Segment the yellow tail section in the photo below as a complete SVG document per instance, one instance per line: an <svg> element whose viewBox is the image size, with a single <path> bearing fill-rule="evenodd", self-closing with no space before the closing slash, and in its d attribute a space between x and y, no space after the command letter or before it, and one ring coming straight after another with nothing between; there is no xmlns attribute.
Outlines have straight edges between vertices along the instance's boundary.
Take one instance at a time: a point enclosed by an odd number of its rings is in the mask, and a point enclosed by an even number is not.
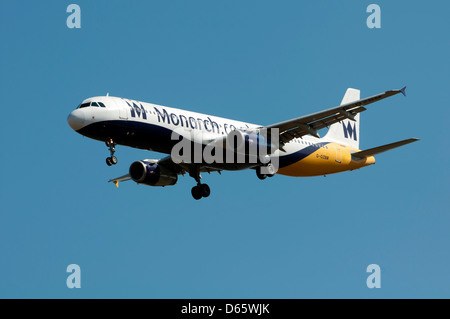
<svg viewBox="0 0 450 319"><path fill-rule="evenodd" d="M351 156L352 152L356 152L360 150L343 144L335 143L329 143L319 148L316 151L296 162L287 166L280 168L276 173L282 175L302 177L311 176L316 176L332 174L361 168L375 163L375 159L372 155L363 159Z"/></svg>

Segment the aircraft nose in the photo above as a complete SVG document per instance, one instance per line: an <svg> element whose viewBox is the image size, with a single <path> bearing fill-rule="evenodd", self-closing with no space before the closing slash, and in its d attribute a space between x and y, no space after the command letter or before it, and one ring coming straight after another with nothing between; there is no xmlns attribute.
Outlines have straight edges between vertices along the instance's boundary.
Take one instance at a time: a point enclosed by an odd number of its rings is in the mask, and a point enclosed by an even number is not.
<svg viewBox="0 0 450 319"><path fill-rule="evenodd" d="M84 111L80 109L76 109L70 113L67 119L69 125L73 130L77 131L82 128L85 124L85 118Z"/></svg>

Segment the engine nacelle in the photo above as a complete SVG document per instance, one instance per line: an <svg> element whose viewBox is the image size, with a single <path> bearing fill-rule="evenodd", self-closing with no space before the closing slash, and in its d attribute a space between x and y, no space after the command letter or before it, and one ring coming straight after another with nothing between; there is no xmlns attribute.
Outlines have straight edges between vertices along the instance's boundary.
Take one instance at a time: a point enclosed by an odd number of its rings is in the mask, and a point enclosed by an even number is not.
<svg viewBox="0 0 450 319"><path fill-rule="evenodd" d="M256 156L270 154L270 149L271 145L266 136L261 135L261 134L249 131L238 130L234 130L227 134L226 141L226 148L234 152L243 154Z"/></svg>
<svg viewBox="0 0 450 319"><path fill-rule="evenodd" d="M137 183L146 185L151 186L166 186L175 185L178 179L178 175L174 172L161 165L156 162L146 161L148 160L143 160L134 162L130 165L129 172L131 179Z"/></svg>

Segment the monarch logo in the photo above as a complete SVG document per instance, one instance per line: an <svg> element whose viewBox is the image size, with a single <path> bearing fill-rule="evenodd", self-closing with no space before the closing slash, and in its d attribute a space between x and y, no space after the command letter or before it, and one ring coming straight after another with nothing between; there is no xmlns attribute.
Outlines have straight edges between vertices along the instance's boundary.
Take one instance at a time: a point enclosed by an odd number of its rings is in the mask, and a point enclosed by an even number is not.
<svg viewBox="0 0 450 319"><path fill-rule="evenodd" d="M356 141L357 141L356 124L356 123L353 124L353 128L350 122L346 122L348 123L346 125L344 121L343 125L343 129L345 138L352 138Z"/></svg>
<svg viewBox="0 0 450 319"><path fill-rule="evenodd" d="M125 103L126 102L130 108L131 113L131 117L141 117L141 114L143 119L147 119L146 111L145 110L143 106L139 102L139 106L135 103L133 101L131 105L127 100L124 99Z"/></svg>

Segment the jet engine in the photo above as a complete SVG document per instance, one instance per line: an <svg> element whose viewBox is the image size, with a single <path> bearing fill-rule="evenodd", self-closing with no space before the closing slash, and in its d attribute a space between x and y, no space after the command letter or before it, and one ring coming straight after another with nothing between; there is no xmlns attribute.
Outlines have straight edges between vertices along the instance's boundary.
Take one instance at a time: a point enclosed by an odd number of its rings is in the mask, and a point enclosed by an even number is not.
<svg viewBox="0 0 450 319"><path fill-rule="evenodd" d="M271 144L267 137L258 133L252 132L250 131L234 130L227 134L226 141L226 147L227 149L237 153L254 156L270 154L270 150Z"/></svg>
<svg viewBox="0 0 450 319"><path fill-rule="evenodd" d="M178 175L174 172L167 168L161 165L156 162L152 162L144 160L140 161L136 161L131 164L129 170L129 174L132 180L137 183L146 185L151 186L166 186L175 185L178 179Z"/></svg>

